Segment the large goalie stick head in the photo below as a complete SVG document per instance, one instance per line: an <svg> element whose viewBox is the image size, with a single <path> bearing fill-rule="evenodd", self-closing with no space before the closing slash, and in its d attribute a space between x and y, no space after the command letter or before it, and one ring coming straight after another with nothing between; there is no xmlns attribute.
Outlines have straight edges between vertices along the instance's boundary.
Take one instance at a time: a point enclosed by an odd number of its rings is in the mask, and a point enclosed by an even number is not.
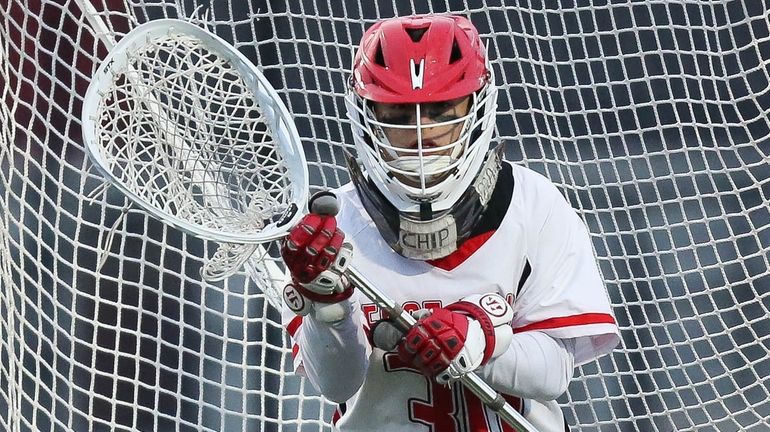
<svg viewBox="0 0 770 432"><path fill-rule="evenodd" d="M301 217L308 198L308 172L300 138L288 111L271 85L249 60L224 40L190 23L177 20L156 20L138 27L125 36L110 52L98 69L87 91L83 107L83 134L87 153L98 170L129 198L153 216L181 230L201 238L227 244L213 258L215 265L204 267L204 278L220 279L237 270L257 248L257 244L280 238Z"/></svg>

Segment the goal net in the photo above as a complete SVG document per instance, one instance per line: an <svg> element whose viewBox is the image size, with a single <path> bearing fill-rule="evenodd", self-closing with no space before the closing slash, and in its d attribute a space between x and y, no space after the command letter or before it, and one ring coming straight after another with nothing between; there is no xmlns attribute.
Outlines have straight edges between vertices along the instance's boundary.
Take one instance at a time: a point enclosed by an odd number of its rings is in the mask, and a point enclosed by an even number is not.
<svg viewBox="0 0 770 432"><path fill-rule="evenodd" d="M770 412L770 14L759 1L609 0L587 1L435 1L427 2L356 0L329 3L308 1L93 0L93 16L85 16L82 0L8 0L0 8L0 431L316 431L328 429L335 406L319 396L309 383L291 374L291 347L276 312L261 294L260 286L244 273L217 284L201 281L200 268L217 246L184 234L145 215L102 181L84 157L79 116L87 82L106 53L104 38L118 39L138 24L164 17L185 19L216 32L260 66L293 113L305 145L313 188L334 187L349 182L342 153L353 144L342 103L353 50L366 26L381 18L414 13L456 13L468 16L485 36L500 88L497 142L506 144L506 157L544 174L555 183L586 222L623 337L614 353L578 369L567 393L559 400L570 423L582 431L768 431Z"/></svg>

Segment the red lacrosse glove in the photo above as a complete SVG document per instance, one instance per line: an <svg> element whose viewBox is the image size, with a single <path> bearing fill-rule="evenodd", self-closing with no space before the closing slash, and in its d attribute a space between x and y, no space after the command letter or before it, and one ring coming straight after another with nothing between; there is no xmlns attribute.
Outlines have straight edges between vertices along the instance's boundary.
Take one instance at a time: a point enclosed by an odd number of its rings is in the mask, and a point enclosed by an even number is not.
<svg viewBox="0 0 770 432"><path fill-rule="evenodd" d="M282 244L281 255L293 278L297 281L304 284L311 283L335 261L343 243L345 235L341 230L337 229L337 224L335 216L327 216L310 213L303 217L298 224L292 228Z"/></svg>
<svg viewBox="0 0 770 432"><path fill-rule="evenodd" d="M398 353L401 360L411 364L427 376L435 376L449 367L452 360L457 357L463 347L468 336L469 326L469 319L463 315L443 308L433 310L431 314L420 319L406 334L398 346Z"/></svg>
<svg viewBox="0 0 770 432"><path fill-rule="evenodd" d="M352 254L352 246L344 241L345 235L337 226L336 216L311 213L301 219L299 223L293 227L282 243L280 252L293 280L284 288L284 299L288 307L301 316L319 307L313 307L313 303L328 304L337 304L349 298L354 291L344 275ZM333 195L326 193L320 197L334 199ZM325 321L332 319L337 315L321 318Z"/></svg>
<svg viewBox="0 0 770 432"><path fill-rule="evenodd" d="M373 344L388 351L397 348L400 359L421 371L424 375L436 378L437 382L444 383L457 379L482 366L508 349L512 336L512 329L509 324L513 317L512 310L502 297L496 294L469 296L444 308L418 311L415 316L419 321L400 339L394 337L395 327L387 321L377 322L371 331Z"/></svg>

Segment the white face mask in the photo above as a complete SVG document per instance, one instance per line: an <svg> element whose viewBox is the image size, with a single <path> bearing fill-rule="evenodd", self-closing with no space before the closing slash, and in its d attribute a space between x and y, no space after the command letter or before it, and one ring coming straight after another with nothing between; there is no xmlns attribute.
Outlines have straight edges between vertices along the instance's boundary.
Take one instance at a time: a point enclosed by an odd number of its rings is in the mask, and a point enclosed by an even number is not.
<svg viewBox="0 0 770 432"><path fill-rule="evenodd" d="M393 160L387 162L388 165L396 169L412 173L418 177L422 171L427 178L436 173L443 173L453 163L453 158L449 155L427 155L423 156L404 156L398 157ZM419 168L422 160L422 170Z"/></svg>

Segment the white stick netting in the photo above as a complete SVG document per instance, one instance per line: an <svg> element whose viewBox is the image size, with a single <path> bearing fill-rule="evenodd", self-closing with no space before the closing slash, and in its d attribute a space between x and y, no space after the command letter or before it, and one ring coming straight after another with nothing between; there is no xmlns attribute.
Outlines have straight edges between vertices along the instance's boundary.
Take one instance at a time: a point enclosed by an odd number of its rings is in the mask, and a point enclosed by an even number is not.
<svg viewBox="0 0 770 432"><path fill-rule="evenodd" d="M280 219L293 203L285 159L274 139L277 135L275 113L268 119L266 112L274 113L277 109L269 100L261 99L229 60L213 52L196 37L177 34L169 34L139 42L127 54L111 64L114 71L105 75L98 99L91 102L95 107L87 114L93 116L94 140L92 149L102 164L101 168L147 205L171 215L182 224L192 224L212 230L236 234L261 231L265 225Z"/></svg>
<svg viewBox="0 0 770 432"><path fill-rule="evenodd" d="M352 144L342 101L354 43L373 20L398 14L451 11L468 15L488 38L490 56L501 86L497 141L507 143L506 155L546 175L559 186L588 225L622 333L622 343L613 354L581 368L561 401L568 420L580 430L663 431L767 431L770 414L770 113L770 15L761 2L619 1L494 1L438 2L415 8L408 2L345 1L332 8L312 2L183 2L99 0L95 6L116 39L140 23L167 16L203 22L261 66L293 114L303 138L313 186L335 186L347 182L341 143ZM182 234L133 209L118 223L125 201L115 190L93 203L86 198L101 182L84 159L78 115L87 83L105 52L76 3L12 0L0 6L0 96L0 363L0 430L265 430L323 430L334 408L315 395L310 385L290 374L291 352L274 310L268 308L257 286L241 275L218 284L201 282L200 267L216 246ZM97 258L105 244L111 245L104 266L97 272Z"/></svg>

